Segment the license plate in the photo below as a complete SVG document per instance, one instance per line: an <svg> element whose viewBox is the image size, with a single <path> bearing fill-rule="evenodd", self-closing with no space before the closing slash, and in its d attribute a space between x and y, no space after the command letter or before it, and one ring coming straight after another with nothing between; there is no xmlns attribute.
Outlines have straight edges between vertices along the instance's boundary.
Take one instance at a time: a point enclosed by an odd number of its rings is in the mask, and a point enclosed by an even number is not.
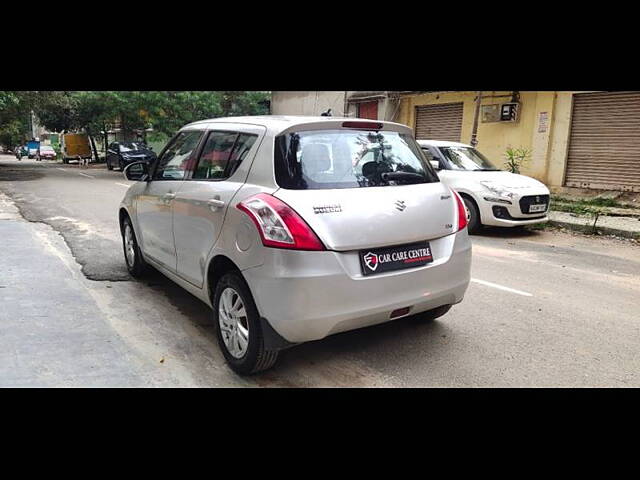
<svg viewBox="0 0 640 480"><path fill-rule="evenodd" d="M529 213L543 212L546 211L547 207L547 205L545 204L538 204L536 205L530 205L529 208Z"/></svg>
<svg viewBox="0 0 640 480"><path fill-rule="evenodd" d="M363 275L366 276L392 271L423 266L434 261L428 241L415 243L399 246L376 249L364 250L359 252L361 267Z"/></svg>

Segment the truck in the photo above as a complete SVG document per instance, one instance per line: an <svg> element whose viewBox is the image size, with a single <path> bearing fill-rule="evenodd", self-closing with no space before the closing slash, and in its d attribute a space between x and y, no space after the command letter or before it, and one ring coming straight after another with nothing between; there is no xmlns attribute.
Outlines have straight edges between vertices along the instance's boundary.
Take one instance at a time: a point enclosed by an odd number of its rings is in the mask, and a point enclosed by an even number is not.
<svg viewBox="0 0 640 480"><path fill-rule="evenodd" d="M91 160L92 156L92 150L88 135L85 134L69 133L61 136L62 157L63 163L67 164L71 160L80 160L84 159Z"/></svg>
<svg viewBox="0 0 640 480"><path fill-rule="evenodd" d="M30 159L36 158L40 146L40 142L36 140L32 140L27 142L27 157Z"/></svg>

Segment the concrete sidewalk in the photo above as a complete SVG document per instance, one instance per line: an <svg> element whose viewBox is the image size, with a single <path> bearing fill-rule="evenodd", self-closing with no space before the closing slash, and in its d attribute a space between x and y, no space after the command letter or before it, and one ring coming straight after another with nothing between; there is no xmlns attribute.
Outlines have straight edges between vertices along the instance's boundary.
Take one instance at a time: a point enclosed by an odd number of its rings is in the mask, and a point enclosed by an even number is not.
<svg viewBox="0 0 640 480"><path fill-rule="evenodd" d="M147 386L149 382L141 372L135 353L131 351L109 324L85 284L86 280L72 257L59 253L65 251L66 245L60 236L47 225L25 221L7 197L0 193L0 239L3 245L0 260L0 387L26 387L73 386L96 387L119 386Z"/></svg>
<svg viewBox="0 0 640 480"><path fill-rule="evenodd" d="M640 240L640 219L635 216L615 216L601 215L597 217L590 215L580 215L568 212L554 211L550 211L549 214L550 223L567 229L579 231L587 233L593 233L597 232L606 235L612 235Z"/></svg>

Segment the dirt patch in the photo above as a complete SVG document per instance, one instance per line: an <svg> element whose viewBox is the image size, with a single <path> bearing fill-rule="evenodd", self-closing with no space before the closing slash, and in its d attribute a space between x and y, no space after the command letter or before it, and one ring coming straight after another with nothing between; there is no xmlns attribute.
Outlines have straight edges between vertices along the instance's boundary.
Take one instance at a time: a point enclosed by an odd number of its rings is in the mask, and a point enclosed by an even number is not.
<svg viewBox="0 0 640 480"><path fill-rule="evenodd" d="M16 182L37 180L43 178L44 174L35 169L31 166L27 165L23 166L8 166L5 164L0 164L0 181Z"/></svg>

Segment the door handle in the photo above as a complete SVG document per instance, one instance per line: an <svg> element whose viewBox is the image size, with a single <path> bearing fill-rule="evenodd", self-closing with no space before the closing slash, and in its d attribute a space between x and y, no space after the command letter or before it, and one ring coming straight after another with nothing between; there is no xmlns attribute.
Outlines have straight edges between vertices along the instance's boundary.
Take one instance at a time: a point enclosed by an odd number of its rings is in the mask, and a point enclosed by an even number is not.
<svg viewBox="0 0 640 480"><path fill-rule="evenodd" d="M167 202L172 200L175 199L176 195L175 193L165 193L162 198Z"/></svg>
<svg viewBox="0 0 640 480"><path fill-rule="evenodd" d="M207 201L212 210L217 210L215 209L221 208L225 206L225 202L222 200L220 200L219 196L217 196Z"/></svg>

